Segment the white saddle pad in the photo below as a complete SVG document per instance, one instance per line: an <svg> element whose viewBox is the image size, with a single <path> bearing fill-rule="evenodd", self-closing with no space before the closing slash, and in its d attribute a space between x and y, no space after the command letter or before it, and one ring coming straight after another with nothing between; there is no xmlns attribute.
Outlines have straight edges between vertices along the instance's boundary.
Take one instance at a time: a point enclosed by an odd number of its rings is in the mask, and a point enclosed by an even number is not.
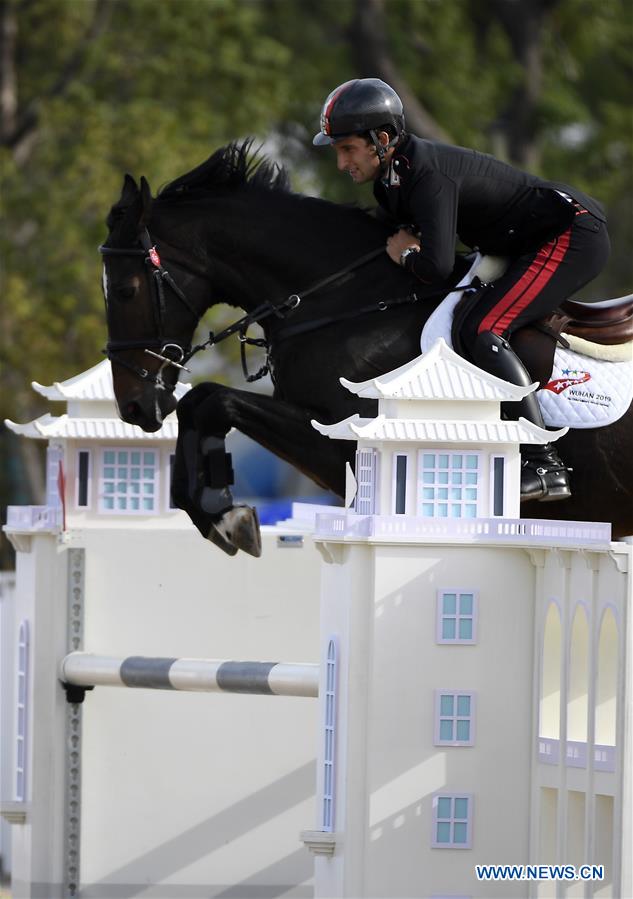
<svg viewBox="0 0 633 899"><path fill-rule="evenodd" d="M633 400L633 357L623 361L610 361L594 358L595 344L591 356L557 346L550 382L537 392L546 427L594 428L608 425L622 417ZM451 331L454 308L463 295L462 288L468 285L476 273L484 281L493 279L502 268L503 260L477 255L471 268L454 291L448 295L428 319L421 336L421 351L426 353L440 336L452 347Z"/></svg>

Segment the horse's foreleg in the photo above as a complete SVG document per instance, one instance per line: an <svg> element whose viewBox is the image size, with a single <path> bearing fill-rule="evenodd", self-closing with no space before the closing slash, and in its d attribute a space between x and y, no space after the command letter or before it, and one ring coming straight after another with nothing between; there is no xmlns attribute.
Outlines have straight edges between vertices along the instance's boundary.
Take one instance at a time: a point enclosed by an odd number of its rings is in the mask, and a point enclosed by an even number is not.
<svg viewBox="0 0 633 899"><path fill-rule="evenodd" d="M353 457L354 446L345 442L332 441L319 435L310 424L311 414L305 410L273 398L210 383L197 386L180 401L178 408L179 434L173 483L173 493L176 504L186 510L204 537L218 543L225 551L234 552L235 544L252 553L253 531L258 530L256 523L249 522L245 507L233 507L229 488L232 480L224 448L224 437L233 426L296 467L320 485L342 495L344 488L344 459Z"/></svg>

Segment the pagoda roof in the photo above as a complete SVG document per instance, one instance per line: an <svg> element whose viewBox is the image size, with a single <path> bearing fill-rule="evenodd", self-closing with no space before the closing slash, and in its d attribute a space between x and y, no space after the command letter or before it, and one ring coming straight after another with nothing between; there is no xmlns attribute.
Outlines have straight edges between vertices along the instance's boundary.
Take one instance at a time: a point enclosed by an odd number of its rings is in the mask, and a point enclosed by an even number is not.
<svg viewBox="0 0 633 899"><path fill-rule="evenodd" d="M85 400L90 401L104 401L115 402L110 360L105 359L89 369L61 382L55 382L49 386L44 386L33 380L32 386L35 391L51 401ZM175 389L175 395L178 400L190 389L191 385L178 383Z"/></svg>
<svg viewBox="0 0 633 899"><path fill-rule="evenodd" d="M46 414L30 422L21 425L5 418L5 424L13 433L30 438L41 439L63 438L70 439L128 440L141 441L176 441L178 432L178 422L175 415L167 417L159 431L151 433L143 432L140 427L125 423L117 418L77 418L66 415L56 416Z"/></svg>
<svg viewBox="0 0 633 899"><path fill-rule="evenodd" d="M454 352L440 337L429 351L394 370L363 382L352 382L341 377L340 383L351 392L364 398L385 399L389 398L444 401L457 400L493 401L518 401L537 389L538 382L526 387L514 385L484 371Z"/></svg>
<svg viewBox="0 0 633 899"><path fill-rule="evenodd" d="M517 421L496 420L492 421L461 420L398 419L388 418L383 414L369 420L356 414L333 425L325 425L313 420L312 425L318 432L332 439L433 443L500 444L522 443L529 444L543 444L561 438L568 431L567 427L557 431L547 431L522 418Z"/></svg>

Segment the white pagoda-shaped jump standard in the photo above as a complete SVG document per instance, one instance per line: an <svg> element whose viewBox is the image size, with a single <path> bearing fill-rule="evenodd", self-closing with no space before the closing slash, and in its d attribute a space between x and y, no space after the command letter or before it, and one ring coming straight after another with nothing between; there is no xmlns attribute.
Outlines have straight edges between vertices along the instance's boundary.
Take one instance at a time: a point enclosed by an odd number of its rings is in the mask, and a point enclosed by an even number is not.
<svg viewBox="0 0 633 899"><path fill-rule="evenodd" d="M179 514L170 499L170 473L177 435L177 420L174 412L167 417L158 431L150 434L120 420L115 399L110 362L106 360L69 379L46 386L33 381L32 388L49 401L66 403L67 411L60 415L45 414L30 422L19 424L7 419L4 424L13 432L25 438L47 441L46 482L46 503L41 506L9 506L5 531L14 545L25 546L32 532L46 530L56 531L62 527L64 517L67 529L109 525L115 528L135 522L144 527L164 527ZM191 387L187 384L177 384L175 394L178 400Z"/></svg>
<svg viewBox="0 0 633 899"><path fill-rule="evenodd" d="M520 498L520 444L544 444L565 435L567 429L549 432L521 418L517 421L501 420L500 403L519 401L539 386L519 387L486 373L456 354L441 338L429 352L382 376L357 384L341 378L342 385L362 398L378 399L378 417L364 420L358 414L333 425L312 424L321 433L334 439L357 440L356 484L348 477L352 487L346 498L348 506L356 492L354 510L358 515L396 516L401 515L438 519L518 518Z"/></svg>

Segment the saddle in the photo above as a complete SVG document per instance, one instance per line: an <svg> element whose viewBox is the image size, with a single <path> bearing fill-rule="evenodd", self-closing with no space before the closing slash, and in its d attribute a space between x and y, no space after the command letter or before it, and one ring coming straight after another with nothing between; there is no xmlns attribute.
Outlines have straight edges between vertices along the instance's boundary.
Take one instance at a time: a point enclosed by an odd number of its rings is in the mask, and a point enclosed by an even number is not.
<svg viewBox="0 0 633 899"><path fill-rule="evenodd" d="M611 346L633 341L633 294L627 296L593 304L567 300L562 303L561 307L545 320L548 327L552 328L557 334L563 333L584 339L598 344Z"/></svg>

